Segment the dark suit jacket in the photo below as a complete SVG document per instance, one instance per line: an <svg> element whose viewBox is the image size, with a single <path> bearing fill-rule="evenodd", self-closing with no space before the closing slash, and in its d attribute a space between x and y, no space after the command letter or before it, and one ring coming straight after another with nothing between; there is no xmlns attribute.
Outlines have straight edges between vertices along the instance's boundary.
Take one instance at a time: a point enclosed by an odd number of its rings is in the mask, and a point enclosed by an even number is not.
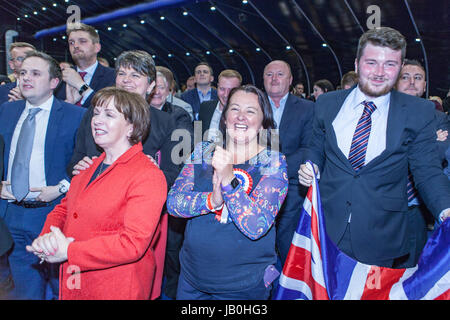
<svg viewBox="0 0 450 320"><path fill-rule="evenodd" d="M90 106L92 99L96 92L106 87L114 85L116 76L113 68L103 66L99 63L96 69L92 78L89 86L94 92L90 94L90 95L83 104L82 106L86 108ZM55 96L59 99L64 101L66 98L66 83L62 82L55 92Z"/></svg>
<svg viewBox="0 0 450 320"><path fill-rule="evenodd" d="M0 104L3 104L4 102L8 102L8 95L11 89L15 88L17 84L17 82L11 82L0 86Z"/></svg>
<svg viewBox="0 0 450 320"><path fill-rule="evenodd" d="M298 178L298 171L300 166L305 160L307 149L311 134L314 105L313 102L294 96L296 95L289 94L281 120L279 127L280 142L281 146L281 151L286 157L288 168L289 184L299 185Z"/></svg>
<svg viewBox="0 0 450 320"><path fill-rule="evenodd" d="M66 174L66 167L70 160L74 149L76 134L81 120L86 109L66 103L55 98L50 113L45 140L45 152L44 156L45 164L45 173L47 185L52 186L56 185L63 179L71 180ZM5 147L3 161L3 176L6 177L8 165L11 141L17 122L21 115L25 107L26 100L5 103L0 106L0 135L4 137ZM8 203L6 200L0 200L0 217L3 217ZM60 200L62 196L54 202L56 203Z"/></svg>
<svg viewBox="0 0 450 320"><path fill-rule="evenodd" d="M356 259L368 263L400 257L411 251L408 241L408 211L406 190L408 169L408 164L413 176L418 190L426 205L437 219L443 209L450 208L450 183L444 175L437 154L434 106L431 102L392 90L391 94L386 137L386 149L357 173L352 168L347 158L338 147L332 123L352 89L336 91L321 95L316 103L313 130L308 158L320 167L320 190L327 231L332 241L338 243L345 230L351 214L350 230L352 246Z"/></svg>
<svg viewBox="0 0 450 320"><path fill-rule="evenodd" d="M198 115L200 108L200 97L199 99L197 88L195 88L185 92L181 95L181 99L190 104L192 107L194 115L194 120L198 120ZM218 99L217 92L218 91L213 88L211 88L211 99L209 100L216 100Z"/></svg>
<svg viewBox="0 0 450 320"><path fill-rule="evenodd" d="M169 189L177 177L181 168L179 165L175 165L171 160L171 152L176 143L171 141L171 135L176 126L173 118L167 113L150 107L150 133L147 139L143 143L144 154L151 155L154 159L157 152L161 151L160 167L166 178ZM91 122L93 114L93 108L91 105L87 110L81 122L77 135L75 147L72 158L67 166L67 173L72 176L73 167L85 156L91 157L100 155L103 151L95 143L92 133L91 126Z"/></svg>
<svg viewBox="0 0 450 320"><path fill-rule="evenodd" d="M7 227L2 218L0 218L0 256L1 256L7 252L11 247L13 243L13 240L9 231ZM4 149L4 142L2 137L0 134L0 153L1 159L3 159ZM0 161L0 177L2 176L3 172L3 161Z"/></svg>
<svg viewBox="0 0 450 320"><path fill-rule="evenodd" d="M200 106L198 117L198 120L201 121L202 127L202 136L209 129L211 122L212 117L217 106L217 104L219 100L215 99L216 100L211 100L202 102Z"/></svg>

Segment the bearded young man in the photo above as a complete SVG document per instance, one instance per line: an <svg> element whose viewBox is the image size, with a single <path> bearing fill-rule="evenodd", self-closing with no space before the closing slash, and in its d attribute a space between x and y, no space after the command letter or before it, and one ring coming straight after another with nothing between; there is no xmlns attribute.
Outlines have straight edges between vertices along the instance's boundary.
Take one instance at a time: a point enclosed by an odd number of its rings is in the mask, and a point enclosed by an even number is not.
<svg viewBox="0 0 450 320"><path fill-rule="evenodd" d="M441 221L450 215L450 183L443 174L436 152L436 140L434 124L434 105L429 101L400 93L393 89L399 75L406 52L406 39L396 30L385 26L367 31L360 38L354 67L358 75L358 85L350 89L323 94L316 102L312 137L307 158L314 163L314 168L320 175L320 186L327 233L340 249L349 256L363 263L394 268L412 267L409 257L414 251L410 240L412 229L408 216L407 178L409 166L421 196L437 221ZM298 172L301 185L310 186L312 178L312 172L303 164Z"/></svg>

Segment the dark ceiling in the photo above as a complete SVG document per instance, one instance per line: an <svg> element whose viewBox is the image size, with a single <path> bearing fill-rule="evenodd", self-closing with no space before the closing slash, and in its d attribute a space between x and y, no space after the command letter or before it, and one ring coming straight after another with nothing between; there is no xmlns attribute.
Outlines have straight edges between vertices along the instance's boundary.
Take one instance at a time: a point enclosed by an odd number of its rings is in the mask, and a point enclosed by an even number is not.
<svg viewBox="0 0 450 320"><path fill-rule="evenodd" d="M71 5L79 6L82 21L94 25L99 33L102 45L101 55L113 63L115 58L124 50L141 49L153 54L157 64L166 66L173 71L179 83L184 81L191 75L196 64L201 61L208 61L217 74L226 67L240 70L245 82L261 86L263 68L272 59L283 59L291 64L295 81L303 81L310 90L316 80L326 78L336 85L340 82L341 75L353 69L357 42L362 33L375 21L376 13L367 9L375 4L380 10L380 24L398 29L408 41L407 57L417 59L427 66L430 95L445 96L450 84L450 67L449 63L450 29L449 4L447 0L284 0L247 0L200 1L166 0L152 1L116 0L0 0L0 12L2 20L1 36L10 28L19 31L18 40L31 42L59 60L70 60L64 33L64 26L70 15L66 10ZM2 39L0 48L4 51L5 45ZM6 69L2 64L0 72Z"/></svg>

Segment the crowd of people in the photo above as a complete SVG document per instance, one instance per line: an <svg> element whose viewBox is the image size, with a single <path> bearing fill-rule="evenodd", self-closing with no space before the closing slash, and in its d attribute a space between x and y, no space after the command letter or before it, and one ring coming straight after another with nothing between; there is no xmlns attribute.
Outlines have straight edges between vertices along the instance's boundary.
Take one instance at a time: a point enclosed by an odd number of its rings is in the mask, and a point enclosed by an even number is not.
<svg viewBox="0 0 450 320"><path fill-rule="evenodd" d="M423 98L426 90L425 70L418 61L406 59L406 40L397 30L386 27L369 30L360 37L353 71L346 73L336 87L326 78L314 82L312 95L307 94L303 82L293 83L292 67L283 60L270 61L265 67L262 76L264 88L244 83L238 70L228 69L220 71L214 88L214 71L207 62L199 63L179 93L172 71L163 66L157 66L149 53L141 50L124 51L116 58L114 69L100 59L101 41L94 28L83 23L67 26L68 47L74 64L60 62L28 43L16 42L9 47L11 75L3 77L0 89L0 167L2 175L0 210L0 299L177 299L186 300L238 299L259 300L270 299L274 292L278 275L287 257L307 190L315 174L319 178L327 232L331 239L345 254L363 263L392 268L412 267L416 265L431 230L450 215L450 178L449 99ZM312 161L314 173L304 164Z"/></svg>

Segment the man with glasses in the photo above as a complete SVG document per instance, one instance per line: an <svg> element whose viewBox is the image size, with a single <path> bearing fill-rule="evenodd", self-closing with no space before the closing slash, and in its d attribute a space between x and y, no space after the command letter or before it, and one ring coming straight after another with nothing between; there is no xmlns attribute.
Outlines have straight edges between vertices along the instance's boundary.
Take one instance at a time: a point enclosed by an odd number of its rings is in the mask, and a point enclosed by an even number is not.
<svg viewBox="0 0 450 320"><path fill-rule="evenodd" d="M0 86L0 104L9 101L14 101L23 99L17 80L19 76L20 69L27 53L36 50L34 46L28 43L24 42L16 42L12 43L9 49L9 55L10 57L8 63L9 67L12 69L13 73L7 76L10 78L11 82L4 85Z"/></svg>

